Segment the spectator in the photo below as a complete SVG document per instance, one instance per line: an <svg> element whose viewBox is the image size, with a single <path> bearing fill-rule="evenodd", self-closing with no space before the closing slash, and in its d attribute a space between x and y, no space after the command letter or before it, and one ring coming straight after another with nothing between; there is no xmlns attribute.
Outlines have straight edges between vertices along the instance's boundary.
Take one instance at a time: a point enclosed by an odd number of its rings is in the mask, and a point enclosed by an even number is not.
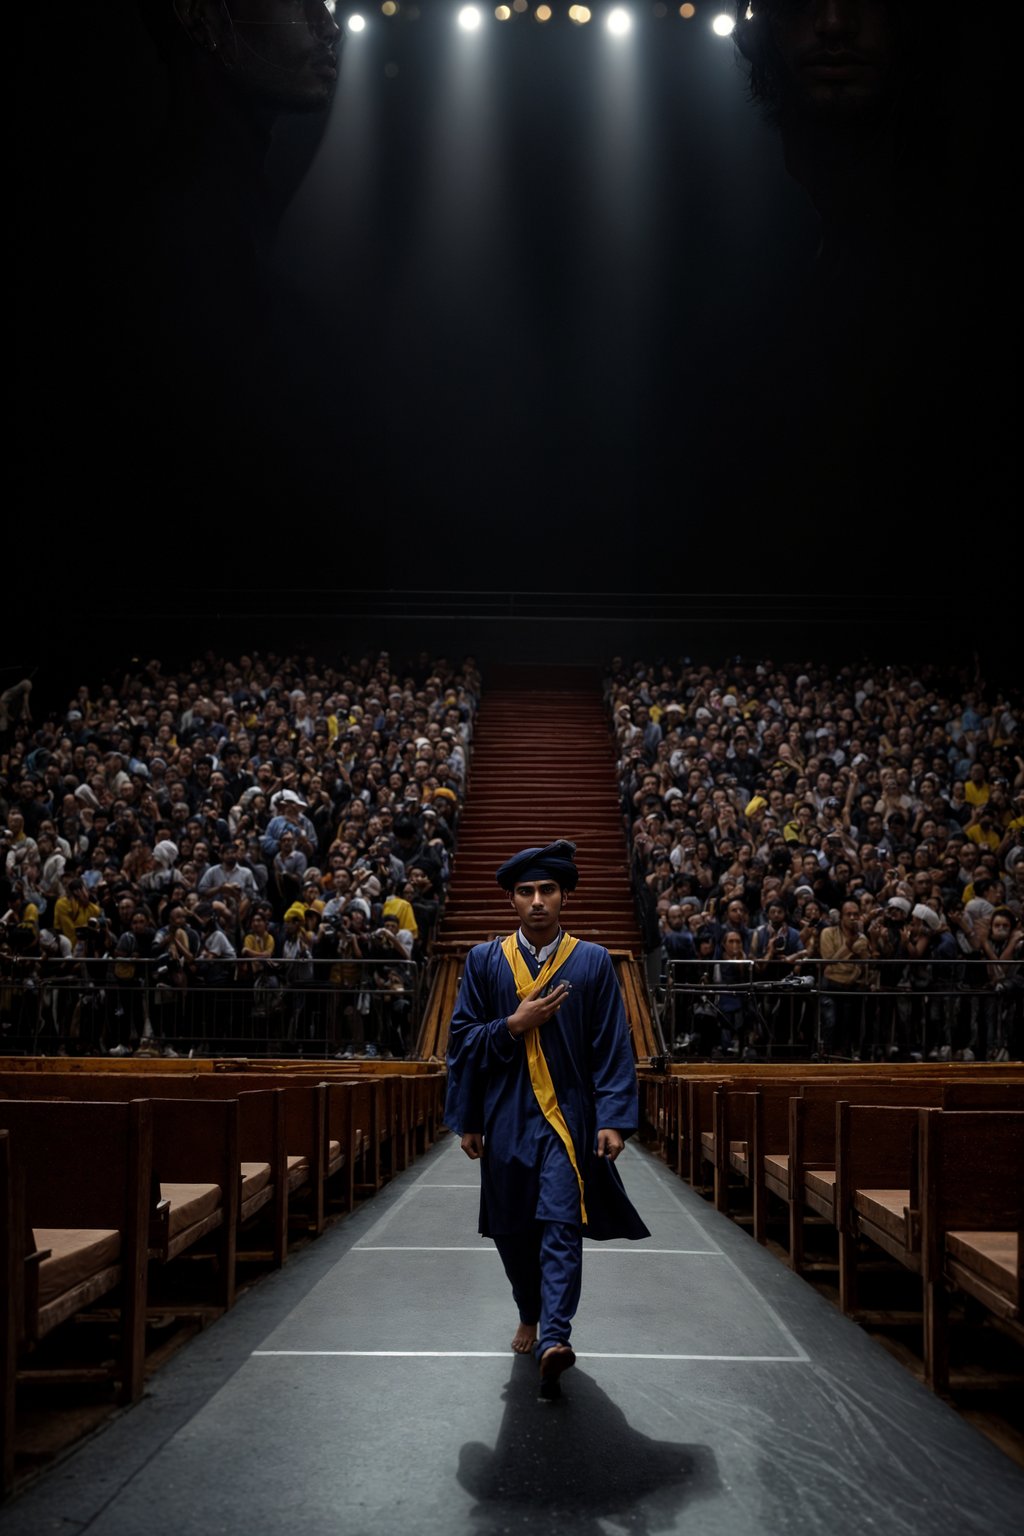
<svg viewBox="0 0 1024 1536"><path fill-rule="evenodd" d="M154 965L167 964L171 913L180 907L186 927L200 937L196 890L229 947L239 950L265 890L278 920L296 900L315 915L328 900L343 910L355 894L378 928L383 908L397 915L399 931L414 935L417 959L433 929L446 882L480 678L470 663L457 670L432 662L402 678L383 653L329 667L284 656L249 656L239 663L205 660L179 676L165 675L157 662L101 691L79 688L64 717L35 725L19 708L13 745L0 764L12 788L0 807L7 829L0 851L0 899L10 908L16 879L22 882L20 914L32 925L44 912L73 951L91 922L109 913L115 938L129 927L139 905L156 933ZM160 981L160 1011L186 1037L189 1010L216 956L194 954L187 939L181 940L195 970L174 964L175 979ZM315 889L304 884L319 869Z"/></svg>
<svg viewBox="0 0 1024 1536"><path fill-rule="evenodd" d="M972 928L1012 895L1019 905L1024 888L1024 759L1019 752L1020 700L1002 693L998 709L986 702L986 686L974 676L941 674L936 668L846 666L831 672L817 665L733 661L720 668L691 663L662 667L657 701L646 668L613 667L605 686L619 750L620 790L630 829L638 900L652 893L660 917L684 895L695 894L703 909L691 928L714 932L719 959L727 930L739 931L748 954L750 930L765 926L770 902L781 899L809 963L833 943L847 905L854 903L870 948L871 978L882 994L866 1014L865 1035L849 1040L850 1049L908 1051L922 1046L910 1037L922 1022L911 995L889 996L916 966L938 978L934 943L920 956L908 952L900 907L927 906L962 965L967 943L979 958L966 976L984 974L984 961ZM942 1040L962 1055L975 1024L958 1002L954 1031ZM652 753L635 721L640 708L657 715L663 738ZM859 1011L836 990L822 1016L840 1024ZM666 854L675 873L672 885L663 889ZM866 983L861 956L845 962Z"/></svg>

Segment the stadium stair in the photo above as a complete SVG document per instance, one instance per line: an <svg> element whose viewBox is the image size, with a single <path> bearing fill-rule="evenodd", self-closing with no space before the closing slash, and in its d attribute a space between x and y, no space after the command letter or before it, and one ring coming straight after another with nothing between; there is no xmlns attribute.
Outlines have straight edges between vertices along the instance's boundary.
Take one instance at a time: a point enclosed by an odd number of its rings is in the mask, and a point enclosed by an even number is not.
<svg viewBox="0 0 1024 1536"><path fill-rule="evenodd" d="M583 684L566 670L516 668L494 678L484 694L477 719L470 776L446 908L435 947L436 970L424 1016L418 1055L442 1056L462 958L472 945L509 933L515 921L507 898L494 881L497 867L519 849L566 838L575 843L581 882L566 904L566 928L577 937L604 945L615 958L640 1058L657 1051L639 958L643 948L630 885L629 864L616 778L614 746L596 675L587 673Z"/></svg>

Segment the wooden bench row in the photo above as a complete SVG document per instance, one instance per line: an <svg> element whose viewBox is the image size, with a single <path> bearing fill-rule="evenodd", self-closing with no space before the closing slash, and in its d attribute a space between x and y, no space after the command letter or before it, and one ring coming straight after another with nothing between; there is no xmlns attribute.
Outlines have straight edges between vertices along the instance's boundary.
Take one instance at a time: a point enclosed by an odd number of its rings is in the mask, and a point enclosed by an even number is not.
<svg viewBox="0 0 1024 1536"><path fill-rule="evenodd" d="M121 1058L107 1056L79 1057L6 1057L3 1062L4 1073L35 1075L50 1072L60 1075L68 1072L136 1075L140 1074L192 1076L207 1073L237 1074L249 1071L265 1074L314 1077L318 1080L364 1075L373 1077L431 1075L437 1072L437 1063L426 1060L400 1059L391 1060L354 1058L350 1060L229 1056L164 1058L137 1056Z"/></svg>
<svg viewBox="0 0 1024 1536"><path fill-rule="evenodd" d="M133 1401L141 1394L147 1309L152 1314L215 1316L234 1304L238 1263L259 1261L278 1266L286 1261L289 1229L316 1236L324 1229L328 1205L345 1212L433 1144L442 1110L443 1075L356 1077L326 1083L255 1074L27 1073L0 1074L0 1131L3 1135L2 1261L5 1265L3 1466L5 1489L13 1476L14 1382L43 1379L31 1360L37 1345L63 1322L102 1299L119 1314L120 1348L109 1377L117 1382L118 1401ZM210 1297L200 1303L154 1300L153 1283L184 1252L208 1254L214 1279ZM69 1372L45 1372L46 1380L100 1380L96 1372Z"/></svg>
<svg viewBox="0 0 1024 1536"><path fill-rule="evenodd" d="M804 1268L804 1233L807 1220L829 1223L838 1234L840 1303L845 1313L866 1320L857 1302L857 1268L868 1242L922 1277L925 1374L938 1391L948 1387L945 1287L952 1285L978 1300L1024 1341L1020 1257L1024 1171L1024 1081L1011 1075L941 1078L935 1074L871 1080L849 1074L832 1081L770 1078L643 1080L647 1127L671 1165L698 1188L712 1187L716 1208L727 1214L737 1186L750 1190L754 1238L765 1243L769 1200L774 1197L788 1209L789 1261L798 1273Z"/></svg>

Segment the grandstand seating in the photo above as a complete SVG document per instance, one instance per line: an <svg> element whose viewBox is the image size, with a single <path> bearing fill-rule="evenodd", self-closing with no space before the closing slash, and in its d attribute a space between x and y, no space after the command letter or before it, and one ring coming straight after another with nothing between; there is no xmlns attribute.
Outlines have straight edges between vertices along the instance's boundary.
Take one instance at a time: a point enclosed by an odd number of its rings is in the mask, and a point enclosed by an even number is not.
<svg viewBox="0 0 1024 1536"><path fill-rule="evenodd" d="M143 1388L146 1320L179 1316L208 1320L234 1304L239 1263L283 1264L290 1237L315 1237L324 1230L331 1210L349 1210L431 1145L438 1131L443 1074L427 1069L370 1073L362 1063L337 1064L328 1079L298 1064L290 1070L250 1071L244 1063L118 1062L112 1071L23 1058L0 1075L0 1255L5 1283L0 1363L3 1367L4 1489L13 1483L16 1382L117 1381L118 1401L135 1401ZM119 1340L115 1368L70 1364L55 1348L45 1370L36 1369L34 1346L70 1319L89 1315L99 1301ZM174 1261L205 1249L213 1269L212 1293L198 1301Z"/></svg>
<svg viewBox="0 0 1024 1536"><path fill-rule="evenodd" d="M770 1216L784 1210L790 1266L799 1273L836 1270L841 1309L863 1323L893 1321L895 1314L859 1305L858 1275L861 1265L883 1253L922 1280L920 1319L924 1377L939 1391L949 1390L948 1289L974 1297L1022 1344L1020 1238L1024 1226L1021 1181L1024 1164L1024 1075L1015 1067L924 1064L894 1072L889 1068L735 1066L725 1074L710 1066L641 1074L642 1137L698 1189L711 1191L718 1210L729 1214L745 1188L753 1211L745 1216L758 1243L766 1243ZM835 1232L838 1261L807 1261L803 1245L809 1225Z"/></svg>

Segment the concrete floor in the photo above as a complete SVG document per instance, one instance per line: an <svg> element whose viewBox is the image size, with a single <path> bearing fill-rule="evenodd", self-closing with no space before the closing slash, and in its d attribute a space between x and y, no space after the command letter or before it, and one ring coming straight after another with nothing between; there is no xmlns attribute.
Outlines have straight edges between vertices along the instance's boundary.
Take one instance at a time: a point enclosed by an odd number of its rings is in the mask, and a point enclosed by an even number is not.
<svg viewBox="0 0 1024 1536"><path fill-rule="evenodd" d="M205 1536L219 1532L264 1536L491 1536L528 1529L577 1536L699 1531L704 1536L877 1533L881 1536L1018 1536L1024 1510L1024 1474L813 1291L640 1149L628 1147L618 1166L653 1235L643 1243L589 1244L574 1343L579 1355L558 1405L537 1402L535 1364L512 1356L506 1345L516 1320L494 1245L476 1236L477 1172L449 1137L372 1202L303 1251L167 1365L150 1383L145 1401L117 1417L0 1514L3 1536L88 1532L93 1536Z"/></svg>

